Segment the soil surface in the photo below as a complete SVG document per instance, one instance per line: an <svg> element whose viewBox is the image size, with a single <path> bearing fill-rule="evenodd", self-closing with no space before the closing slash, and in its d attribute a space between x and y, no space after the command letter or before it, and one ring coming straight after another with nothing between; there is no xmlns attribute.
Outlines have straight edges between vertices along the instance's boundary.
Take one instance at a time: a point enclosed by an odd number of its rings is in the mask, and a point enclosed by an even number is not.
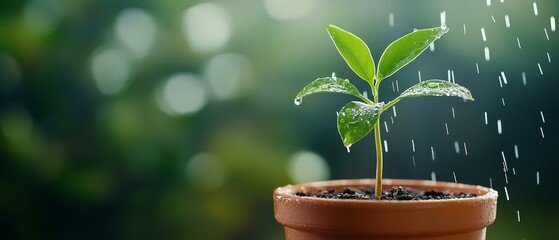
<svg viewBox="0 0 559 240"><path fill-rule="evenodd" d="M382 200L429 200L452 199L470 198L478 196L474 194L462 193L453 193L433 191L423 191L411 188L399 187L383 191ZM348 188L341 191L333 190L326 190L314 193L297 192L296 195L303 197L310 197L334 199L344 199L367 200L375 200L374 189Z"/></svg>

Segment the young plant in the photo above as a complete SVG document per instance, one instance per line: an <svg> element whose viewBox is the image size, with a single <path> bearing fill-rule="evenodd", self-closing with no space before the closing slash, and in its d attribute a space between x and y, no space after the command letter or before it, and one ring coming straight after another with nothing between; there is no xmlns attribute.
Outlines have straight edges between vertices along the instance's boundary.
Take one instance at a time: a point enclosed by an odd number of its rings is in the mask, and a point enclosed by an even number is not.
<svg viewBox="0 0 559 240"><path fill-rule="evenodd" d="M297 95L295 99L295 105L301 105L303 97L311 94L328 92L352 95L362 100L349 102L337 113L337 127L343 143L347 148L367 135L373 130L376 153L376 174L375 195L376 199L380 199L382 192L382 178L383 160L379 119L381 114L403 99L422 96L454 96L469 100L474 100L469 90L462 86L445 80L434 79L423 81L407 89L398 97L387 103L380 101L378 89L382 81L393 74L412 61L436 40L450 30L445 26L426 29L416 30L392 42L384 51L376 67L368 47L359 37L334 25L328 25L327 30L337 49L350 68L361 78L370 85L373 99L371 100L365 96L347 79L337 78L333 73L331 77L319 78L304 87Z"/></svg>

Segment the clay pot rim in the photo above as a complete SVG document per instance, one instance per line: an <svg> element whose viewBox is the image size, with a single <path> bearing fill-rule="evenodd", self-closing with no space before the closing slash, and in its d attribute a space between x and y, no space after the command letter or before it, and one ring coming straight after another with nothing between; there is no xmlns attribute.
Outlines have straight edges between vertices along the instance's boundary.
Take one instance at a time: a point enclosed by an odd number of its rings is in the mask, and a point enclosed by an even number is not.
<svg viewBox="0 0 559 240"><path fill-rule="evenodd" d="M383 179L383 186L398 186L422 189L433 185L433 189L445 191L444 189L463 189L465 193L476 193L478 197L454 199L426 200L414 200L410 201L392 200L367 200L345 199L334 199L310 197L304 197L295 195L296 192L310 188L310 189L333 188L371 186L375 183L375 179L340 179L338 180L333 180L312 182L299 184L292 184L276 188L274 191L274 196L279 199L282 198L289 198L296 201L303 202L330 203L356 204L354 205L365 204L400 205L413 204L421 203L422 204L434 204L438 205L444 203L460 202L463 203L474 202L486 199L496 199L499 193L494 189L476 185L439 181L407 179Z"/></svg>

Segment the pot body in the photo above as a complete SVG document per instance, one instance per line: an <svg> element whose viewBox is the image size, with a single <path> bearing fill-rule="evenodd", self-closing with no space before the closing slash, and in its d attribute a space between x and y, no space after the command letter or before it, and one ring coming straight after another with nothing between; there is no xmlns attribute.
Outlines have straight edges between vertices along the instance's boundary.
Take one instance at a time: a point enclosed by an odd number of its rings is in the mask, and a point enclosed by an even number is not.
<svg viewBox="0 0 559 240"><path fill-rule="evenodd" d="M487 227L495 221L498 194L495 190L479 186L442 182L438 182L419 180L401 180L383 179L383 188L388 189L401 186L414 188L427 191L432 190L439 191L472 193L479 197L463 199L439 200L395 201L325 199L295 196L295 192L314 192L327 189L343 189L348 187L367 188L373 187L375 183L374 179L356 179L354 180L338 180L308 183L296 185L289 185L278 188L274 191L274 210L276 220L284 225L286 240L332 240L336 239L355 240L373 240L377 239L394 240L484 240Z"/></svg>

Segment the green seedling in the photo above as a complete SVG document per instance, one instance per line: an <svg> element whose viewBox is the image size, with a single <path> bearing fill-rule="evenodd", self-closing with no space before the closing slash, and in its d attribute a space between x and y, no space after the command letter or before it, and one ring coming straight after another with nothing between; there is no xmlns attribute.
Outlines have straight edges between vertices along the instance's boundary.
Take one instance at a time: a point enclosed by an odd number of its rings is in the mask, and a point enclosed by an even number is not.
<svg viewBox="0 0 559 240"><path fill-rule="evenodd" d="M393 74L412 61L426 49L432 43L450 30L445 26L426 29L416 30L392 42L384 51L377 66L376 66L368 47L359 37L334 25L328 25L327 30L337 49L350 68L361 78L371 86L372 100L361 93L349 80L336 77L333 73L331 77L319 78L307 85L296 95L295 104L300 105L305 96L317 93L340 93L354 96L363 101L352 101L343 106L337 115L337 127L343 143L347 148L367 135L373 130L376 153L376 174L375 195L376 199L380 199L382 192L382 180L383 158L381 142L381 135L379 121L380 115L400 101L407 98L425 96L454 96L473 101L470 91L464 87L448 81L437 79L423 81L407 89L398 97L387 103L380 101L378 89L382 81Z"/></svg>

